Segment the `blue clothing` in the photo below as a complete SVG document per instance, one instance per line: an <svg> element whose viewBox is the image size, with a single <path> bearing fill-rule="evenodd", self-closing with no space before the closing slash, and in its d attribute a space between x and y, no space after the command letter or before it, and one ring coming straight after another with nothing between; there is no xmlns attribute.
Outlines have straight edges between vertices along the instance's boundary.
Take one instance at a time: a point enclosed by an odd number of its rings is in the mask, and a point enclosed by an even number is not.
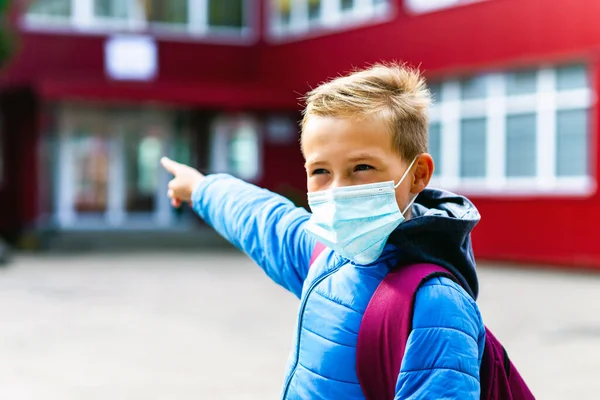
<svg viewBox="0 0 600 400"><path fill-rule="evenodd" d="M286 198L224 174L209 175L195 190L192 197L193 208L204 220L237 247L249 255L273 280L301 299L294 349L291 353L281 399L345 400L364 399L356 373L356 345L362 317L374 292L389 270L400 263L431 262L451 269L467 288L468 292L448 278L432 278L417 291L413 320L413 329L409 337L396 387L395 399L480 399L479 369L484 349L485 329L475 300L478 291L477 280L469 233L479 220L477 209L466 198L442 191L427 189L418 196L412 210L412 218L400 225L389 238L383 253L375 263L358 266L330 250L324 251L309 269L309 261L316 241L303 229L311 214L303 208L296 207Z"/></svg>

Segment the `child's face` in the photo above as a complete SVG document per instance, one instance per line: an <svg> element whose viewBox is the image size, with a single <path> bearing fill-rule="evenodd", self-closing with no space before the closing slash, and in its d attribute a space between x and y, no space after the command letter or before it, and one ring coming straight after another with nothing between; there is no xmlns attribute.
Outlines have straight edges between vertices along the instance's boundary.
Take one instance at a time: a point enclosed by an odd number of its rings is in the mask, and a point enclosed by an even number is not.
<svg viewBox="0 0 600 400"><path fill-rule="evenodd" d="M378 118L370 118L359 121L345 118L310 116L306 122L303 130L302 147L306 162L307 182L308 193L338 187L389 181L393 181L396 185L402 177L412 160L403 160L393 148L391 135L383 120ZM396 198L400 210L404 209L412 197L424 189L433 171L433 164L429 155L423 153L415 163L396 191ZM423 165L428 169L426 182L422 180Z"/></svg>

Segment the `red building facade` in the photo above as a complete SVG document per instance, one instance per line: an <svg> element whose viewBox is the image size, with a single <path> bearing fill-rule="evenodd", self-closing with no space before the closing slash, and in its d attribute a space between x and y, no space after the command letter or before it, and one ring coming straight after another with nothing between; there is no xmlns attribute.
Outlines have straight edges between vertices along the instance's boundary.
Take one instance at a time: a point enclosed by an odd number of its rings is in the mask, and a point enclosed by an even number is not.
<svg viewBox="0 0 600 400"><path fill-rule="evenodd" d="M5 70L1 95L3 170L1 202L5 210L12 210L1 223L8 234L51 225L61 230L146 228L169 229L183 224L162 198L167 176L149 166L166 153L210 171L226 171L304 202L304 174L298 144L299 95L338 73L378 61L401 60L423 68L436 99L431 111L430 150L436 161L435 185L470 196L481 212L482 220L474 233L475 252L480 258L582 265L600 267L600 246L595 245L593 225L600 220L600 198L595 187L600 166L596 154L600 27L594 20L600 6L591 1L495 0L321 0L229 2L227 10L240 10L233 16L220 12L211 0L188 1L184 12L159 10L138 16L127 1L129 13L112 11L113 20L99 18L99 2L66 0L72 6L69 12L14 11L19 32L18 53Z"/></svg>

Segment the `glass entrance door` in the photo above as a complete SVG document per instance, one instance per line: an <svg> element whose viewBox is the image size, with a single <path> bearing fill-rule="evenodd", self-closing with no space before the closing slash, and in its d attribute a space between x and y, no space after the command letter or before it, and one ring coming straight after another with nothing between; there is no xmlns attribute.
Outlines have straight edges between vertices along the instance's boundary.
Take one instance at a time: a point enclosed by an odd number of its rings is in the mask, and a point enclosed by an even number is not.
<svg viewBox="0 0 600 400"><path fill-rule="evenodd" d="M159 165L160 156L170 154L175 131L173 112L168 111L136 109L132 110L117 110L65 107L60 117L57 163L56 220L62 228L88 229L114 227L134 229L167 226L173 222L173 212L166 195L166 187L170 177Z"/></svg>

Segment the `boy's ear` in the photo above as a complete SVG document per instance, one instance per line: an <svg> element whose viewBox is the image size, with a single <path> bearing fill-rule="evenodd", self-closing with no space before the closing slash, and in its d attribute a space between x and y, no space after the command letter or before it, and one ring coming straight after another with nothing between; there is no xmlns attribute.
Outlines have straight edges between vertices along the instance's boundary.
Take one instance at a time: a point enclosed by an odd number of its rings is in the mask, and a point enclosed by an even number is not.
<svg viewBox="0 0 600 400"><path fill-rule="evenodd" d="M415 168L413 176L413 180L411 188L411 193L417 194L423 191L428 185L430 181L433 174L434 168L434 163L432 158L428 153L424 153L419 155L415 163Z"/></svg>

